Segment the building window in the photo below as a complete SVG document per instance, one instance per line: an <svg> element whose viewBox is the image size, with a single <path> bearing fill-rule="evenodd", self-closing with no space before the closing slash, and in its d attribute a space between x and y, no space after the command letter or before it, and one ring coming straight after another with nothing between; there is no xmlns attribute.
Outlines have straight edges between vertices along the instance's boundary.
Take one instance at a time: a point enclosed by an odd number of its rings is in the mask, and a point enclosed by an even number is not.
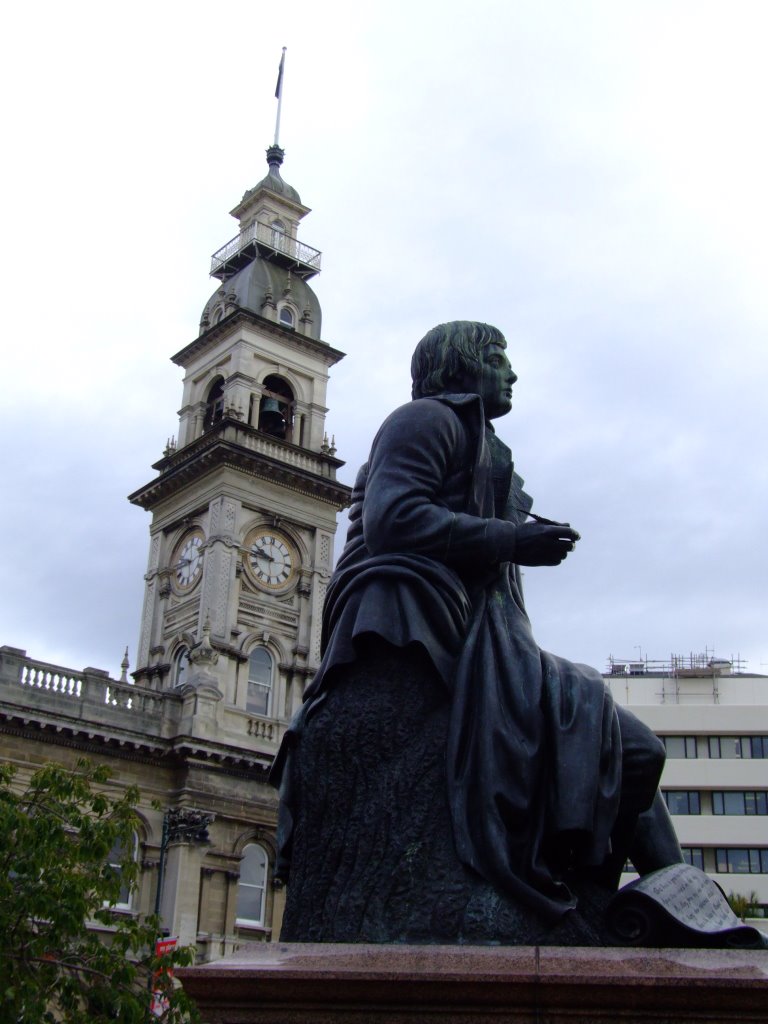
<svg viewBox="0 0 768 1024"><path fill-rule="evenodd" d="M282 306L279 313L279 320L281 324L293 328L295 325L295 319L294 314L291 308L287 306Z"/></svg>
<svg viewBox="0 0 768 1024"><path fill-rule="evenodd" d="M700 793L697 791L688 791L664 790L662 793L671 815L697 815L701 814L701 808Z"/></svg>
<svg viewBox="0 0 768 1024"><path fill-rule="evenodd" d="M180 686L186 682L189 665L189 652L187 647L181 647L175 655L173 674L173 687Z"/></svg>
<svg viewBox="0 0 768 1024"><path fill-rule="evenodd" d="M768 873L768 848L716 848L716 869L718 873L742 873L747 874Z"/></svg>
<svg viewBox="0 0 768 1024"><path fill-rule="evenodd" d="M248 676L246 709L252 713L264 716L269 714L272 685L273 661L271 656L265 648L259 647L251 652L248 664Z"/></svg>
<svg viewBox="0 0 768 1024"><path fill-rule="evenodd" d="M264 927L265 897L268 869L268 860L266 850L260 844L247 844L244 850L240 868L240 878L238 886L236 921L238 925L249 927Z"/></svg>
<svg viewBox="0 0 768 1024"><path fill-rule="evenodd" d="M224 378L218 377L211 386L207 396L204 418L203 429L207 430L215 423L222 419L223 415L224 394Z"/></svg>
<svg viewBox="0 0 768 1024"><path fill-rule="evenodd" d="M258 429L277 437L291 441L292 437L294 398L293 392L289 385L282 378L275 375L271 375L265 378L259 408Z"/></svg>
<svg viewBox="0 0 768 1024"><path fill-rule="evenodd" d="M768 791L713 791L712 797L713 815L768 815Z"/></svg>
<svg viewBox="0 0 768 1024"><path fill-rule="evenodd" d="M709 757L715 759L763 759L768 758L768 736L710 736L709 741Z"/></svg>
<svg viewBox="0 0 768 1024"><path fill-rule="evenodd" d="M122 876L123 872L123 866L126 860L136 860L138 845L138 838L134 832L128 847L118 840L107 855L106 862L110 873ZM115 910L131 910L131 886L126 882L121 886L117 901L112 904L104 904Z"/></svg>
<svg viewBox="0 0 768 1024"><path fill-rule="evenodd" d="M271 225L272 246L277 250L286 251L286 230L285 225L280 219L275 219Z"/></svg>
<svg viewBox="0 0 768 1024"><path fill-rule="evenodd" d="M665 746L667 757L672 758L685 758L689 759L697 757L696 736L665 736L661 738Z"/></svg>
<svg viewBox="0 0 768 1024"><path fill-rule="evenodd" d="M685 863L704 871L704 850L700 847L684 847L682 849L683 858Z"/></svg>

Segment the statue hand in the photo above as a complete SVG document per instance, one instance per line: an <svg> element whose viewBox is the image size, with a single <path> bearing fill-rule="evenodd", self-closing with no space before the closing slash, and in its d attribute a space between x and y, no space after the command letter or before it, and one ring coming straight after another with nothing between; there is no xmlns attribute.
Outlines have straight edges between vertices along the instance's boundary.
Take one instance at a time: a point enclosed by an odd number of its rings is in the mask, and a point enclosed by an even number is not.
<svg viewBox="0 0 768 1024"><path fill-rule="evenodd" d="M525 523L517 528L515 548L512 559L515 563L527 566L558 565L564 560L568 553L574 549L576 541L580 539L580 535L567 524L558 526L535 523Z"/></svg>

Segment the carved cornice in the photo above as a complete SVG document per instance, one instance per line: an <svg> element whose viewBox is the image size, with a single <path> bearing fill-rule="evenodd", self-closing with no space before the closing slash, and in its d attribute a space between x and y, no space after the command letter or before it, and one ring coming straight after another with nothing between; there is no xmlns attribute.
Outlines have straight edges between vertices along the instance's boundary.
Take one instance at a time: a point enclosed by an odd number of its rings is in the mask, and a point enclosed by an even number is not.
<svg viewBox="0 0 768 1024"><path fill-rule="evenodd" d="M112 731L100 730L96 723L84 723L81 727L72 722L48 721L29 714L23 714L7 708L0 708L0 733L26 739L33 733L35 741L102 757L108 751L124 760L147 764L158 765L167 757L168 743L159 737L146 737L143 741L134 736L130 738L121 737Z"/></svg>
<svg viewBox="0 0 768 1024"><path fill-rule="evenodd" d="M329 473L328 477L266 454L244 443L258 441L261 433L230 418L226 418L200 438L154 465L160 472L158 478L129 495L129 501L150 511L160 502L215 470L224 467L269 481L324 502L339 510L349 507L352 489L332 478L330 472L345 463L320 453L306 453L296 448L296 457L303 456L322 467L327 465ZM286 446L286 455L294 455L294 446Z"/></svg>
<svg viewBox="0 0 768 1024"><path fill-rule="evenodd" d="M254 326L260 331L279 339L280 343L299 352L309 353L320 359L328 366L336 365L346 354L331 347L328 343L305 336L282 326L247 309L239 308L203 333L171 358L175 364L184 367L194 358L233 332L232 328L244 324Z"/></svg>
<svg viewBox="0 0 768 1024"><path fill-rule="evenodd" d="M158 735L142 735L132 731L106 727L95 721L66 721L60 717L49 719L37 712L0 705L0 733L28 739L32 733L36 741L99 756L109 753L124 760L158 766L196 761L205 763L208 769L214 768L241 777L266 779L274 757L270 752L257 752L247 748L184 736L165 738Z"/></svg>

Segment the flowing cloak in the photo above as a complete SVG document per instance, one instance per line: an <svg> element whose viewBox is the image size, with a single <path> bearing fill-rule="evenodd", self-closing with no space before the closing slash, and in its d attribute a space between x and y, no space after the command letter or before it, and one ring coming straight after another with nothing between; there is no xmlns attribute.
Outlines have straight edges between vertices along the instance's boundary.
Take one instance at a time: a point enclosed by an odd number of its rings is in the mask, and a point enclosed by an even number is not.
<svg viewBox="0 0 768 1024"><path fill-rule="evenodd" d="M512 465L511 454L484 422L481 400L475 395L442 395L414 401L390 414L374 440L368 464L360 472L354 489L347 542L329 586L323 614L323 660L275 763L273 781L281 783L280 873L287 876L293 812L301 794L291 793L286 760L299 752L302 723L320 705L337 669L354 661L361 638L373 634L399 648L418 643L426 650L446 688L451 710L447 748L447 791L456 850L461 861L499 889L554 920L575 905L553 852L578 851L570 867L600 865L607 855L621 790L621 741L616 709L599 673L539 650L524 607L518 567L500 559L513 556L516 529L533 505Z"/></svg>

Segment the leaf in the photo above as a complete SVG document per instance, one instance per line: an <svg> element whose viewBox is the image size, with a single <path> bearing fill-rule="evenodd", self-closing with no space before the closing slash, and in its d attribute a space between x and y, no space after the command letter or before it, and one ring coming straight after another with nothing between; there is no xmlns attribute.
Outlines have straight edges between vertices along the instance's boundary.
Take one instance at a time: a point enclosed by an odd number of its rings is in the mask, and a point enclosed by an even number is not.
<svg viewBox="0 0 768 1024"><path fill-rule="evenodd" d="M148 1019L151 994L148 982L158 963L152 955L160 925L156 917L116 917L103 903L116 902L123 884L135 884L138 870L132 855L139 791L133 786L116 798L104 789L110 776L108 768L80 760L74 772L50 763L35 772L25 790L16 786L17 772L0 764L0 1021L36 1024L106 1024L113 1021L145 1023ZM168 1024L199 1020L193 1006L181 988L170 989L171 1008ZM195 960L193 947L173 951L162 959L162 965L171 968ZM118 871L106 861L118 844L123 850ZM90 927L92 921L109 930L109 941L104 943Z"/></svg>

